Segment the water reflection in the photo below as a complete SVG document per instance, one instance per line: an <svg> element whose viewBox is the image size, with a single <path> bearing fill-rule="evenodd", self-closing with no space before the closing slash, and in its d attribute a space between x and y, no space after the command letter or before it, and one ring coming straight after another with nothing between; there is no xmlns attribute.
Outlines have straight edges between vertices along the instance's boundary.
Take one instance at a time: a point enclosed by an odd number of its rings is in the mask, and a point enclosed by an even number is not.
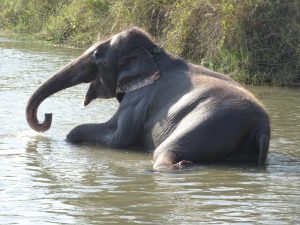
<svg viewBox="0 0 300 225"><path fill-rule="evenodd" d="M57 94L43 102L39 110L42 119L45 112L54 112L53 124L49 132L38 134L30 130L25 120L24 110L28 98L38 85L64 64L80 54L80 50L73 50L51 47L46 45L0 38L0 120L1 124L0 135L0 158L1 162L0 185L0 224L119 224L229 224L234 223L253 224L257 223L270 224L295 224L299 223L300 181L300 93L299 89L257 87L249 87L266 106L271 115L272 127L272 137L266 170L257 170L252 167L224 166L201 166L172 173L159 173L151 171L152 166L151 162L152 156L130 151L117 151L91 146L75 146L65 142L65 135L75 126L82 123L106 121L113 114L117 107L116 100L98 100L85 109L79 108L87 87L83 85L68 89Z"/></svg>
<svg viewBox="0 0 300 225"><path fill-rule="evenodd" d="M256 94L263 102L266 106L271 116L272 134L271 149L277 153L287 154L296 156L300 158L300 141L299 137L300 127L300 88L251 88Z"/></svg>

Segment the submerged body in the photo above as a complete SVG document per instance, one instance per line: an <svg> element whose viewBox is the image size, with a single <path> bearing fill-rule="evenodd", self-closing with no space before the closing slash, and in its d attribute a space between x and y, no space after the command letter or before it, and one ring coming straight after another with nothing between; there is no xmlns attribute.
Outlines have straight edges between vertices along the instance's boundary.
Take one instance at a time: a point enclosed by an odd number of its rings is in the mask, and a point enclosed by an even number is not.
<svg viewBox="0 0 300 225"><path fill-rule="evenodd" d="M46 118L45 123L39 124L36 118L37 107L48 96L62 89L84 82L91 83L85 99L85 105L89 104L94 98L104 98L117 97L120 103L118 110L108 122L100 124L84 124L74 128L67 136L67 140L73 143L94 143L113 148L123 148L138 147L147 151L154 151L153 159L154 163L153 168L158 170L163 169L176 168L180 162L192 162L196 163L229 161L248 162L255 162L260 165L264 164L267 156L270 134L269 118L262 106L254 96L239 84L226 76L209 70L203 67L191 64L181 58L169 54L157 47L145 33L136 28L133 28L115 36L107 41L96 44L86 51L83 55L60 71L46 82L37 90L29 101L27 109L27 119L30 125L37 130L44 130L50 128L51 120ZM62 82L61 86L55 89L55 86ZM44 94L49 86L49 93Z"/></svg>

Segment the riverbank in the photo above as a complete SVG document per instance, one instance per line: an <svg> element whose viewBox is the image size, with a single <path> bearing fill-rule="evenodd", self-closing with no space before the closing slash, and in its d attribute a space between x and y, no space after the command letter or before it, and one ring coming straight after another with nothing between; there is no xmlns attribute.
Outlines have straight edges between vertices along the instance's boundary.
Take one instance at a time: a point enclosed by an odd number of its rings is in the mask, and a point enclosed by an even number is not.
<svg viewBox="0 0 300 225"><path fill-rule="evenodd" d="M236 80L243 83L258 85L282 85L295 86L300 84L300 5L299 0L279 1L263 0L246 0L235 4L231 1L187 0L183 1L165 0L130 0L126 1L116 0L112 1L106 0L54 0L50 1L30 0L26 1L16 0L3 0L0 4L0 30L18 35L23 37L46 41L54 44L85 48L98 39L103 39L122 30L134 25L144 28L153 36L158 43L172 53L182 56L195 63L203 65L220 72L228 74Z"/></svg>

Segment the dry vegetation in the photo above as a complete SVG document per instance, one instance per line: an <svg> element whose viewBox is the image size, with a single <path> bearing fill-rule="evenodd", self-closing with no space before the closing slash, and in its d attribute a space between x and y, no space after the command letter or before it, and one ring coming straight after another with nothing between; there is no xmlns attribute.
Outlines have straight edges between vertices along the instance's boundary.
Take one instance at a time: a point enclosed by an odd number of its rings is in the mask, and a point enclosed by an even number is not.
<svg viewBox="0 0 300 225"><path fill-rule="evenodd" d="M98 38L104 38L112 34L134 25L139 26L150 32L155 39L170 52L183 56L193 62L201 64L215 70L229 74L238 81L249 84L296 85L300 85L300 0L294 0L172 0L39 0L0 0L0 29L6 32L10 32L30 35L36 38L49 41L53 43L79 47L86 47L92 43Z"/></svg>

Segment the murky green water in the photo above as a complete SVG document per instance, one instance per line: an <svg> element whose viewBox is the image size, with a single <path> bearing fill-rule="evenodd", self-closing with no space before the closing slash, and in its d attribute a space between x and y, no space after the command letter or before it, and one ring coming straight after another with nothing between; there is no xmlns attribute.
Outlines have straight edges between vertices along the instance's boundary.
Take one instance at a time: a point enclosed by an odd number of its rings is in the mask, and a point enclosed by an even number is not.
<svg viewBox="0 0 300 225"><path fill-rule="evenodd" d="M76 146L66 143L64 139L69 130L78 124L97 121L102 122L109 118L117 108L116 100L98 100L85 109L80 107L88 85L80 85L63 91L46 100L41 106L39 112L42 120L44 112L54 112L52 128L44 134L34 133L27 125L24 112L27 100L38 85L63 65L79 55L81 51L49 46L35 43L0 38L0 224L202 224L300 224L300 89L257 87L249 87L263 102L270 113L272 122L272 137L267 167L265 171L258 171L252 168L218 167L200 167L172 173L160 173L152 172L151 155L97 148L88 146Z"/></svg>

